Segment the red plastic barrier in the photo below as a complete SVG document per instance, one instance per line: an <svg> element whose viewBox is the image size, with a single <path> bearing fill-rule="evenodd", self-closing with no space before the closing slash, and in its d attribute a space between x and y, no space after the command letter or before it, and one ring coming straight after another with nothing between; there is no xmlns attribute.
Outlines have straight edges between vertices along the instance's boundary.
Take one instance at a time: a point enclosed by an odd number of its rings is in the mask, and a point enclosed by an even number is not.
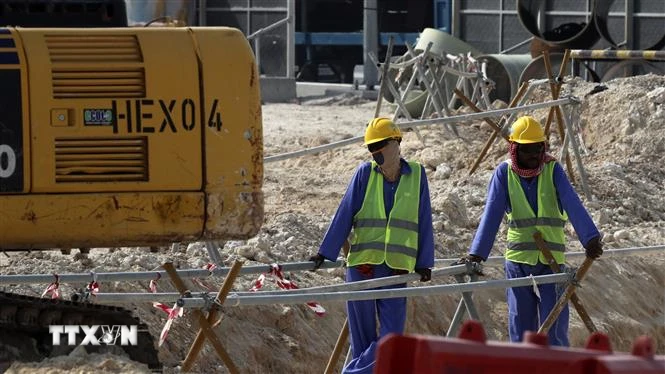
<svg viewBox="0 0 665 374"><path fill-rule="evenodd" d="M598 374L619 373L623 374L636 373L665 373L661 366L665 359L660 356L656 359L643 356L634 356L623 354L612 354L608 337L601 333L595 333L587 340L586 349L557 347L548 347L546 334L526 333L523 343L487 342L484 330L478 321L466 321L461 330L458 338L451 338L417 335L389 335L380 342L377 351L377 359L374 372L382 374L399 373L437 374L442 373L477 374ZM637 371L622 371L628 367L638 367Z"/></svg>
<svg viewBox="0 0 665 374"><path fill-rule="evenodd" d="M646 336L640 336L634 341L632 349L632 355L623 354L619 355L607 355L590 358L578 361L573 364L569 372L571 374L661 374L665 373L665 356L654 356L654 349L652 339Z"/></svg>

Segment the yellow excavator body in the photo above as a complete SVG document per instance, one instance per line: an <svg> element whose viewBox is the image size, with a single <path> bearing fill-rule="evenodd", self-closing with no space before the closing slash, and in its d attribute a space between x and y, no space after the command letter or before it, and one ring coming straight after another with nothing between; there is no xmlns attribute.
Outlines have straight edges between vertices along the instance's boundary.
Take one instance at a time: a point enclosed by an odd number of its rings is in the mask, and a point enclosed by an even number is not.
<svg viewBox="0 0 665 374"><path fill-rule="evenodd" d="M164 245L169 243L205 240L246 239L256 234L263 221L263 156L261 106L258 75L253 53L244 35L237 29L221 27L79 28L8 28L0 28L0 250Z"/></svg>

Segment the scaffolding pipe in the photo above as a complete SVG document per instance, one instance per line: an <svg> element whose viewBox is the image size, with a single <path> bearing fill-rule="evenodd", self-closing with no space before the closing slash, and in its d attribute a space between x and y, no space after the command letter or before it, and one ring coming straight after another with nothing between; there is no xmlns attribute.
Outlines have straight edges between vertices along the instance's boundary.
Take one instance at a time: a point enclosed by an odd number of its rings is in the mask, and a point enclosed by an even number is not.
<svg viewBox="0 0 665 374"><path fill-rule="evenodd" d="M546 108L553 106L574 104L580 101L572 97L565 97L565 98L539 103L531 104L518 107L493 110L477 113L471 113L455 116L432 119L418 120L414 120L396 123L402 129L415 129L416 127L432 125L447 124L472 120L476 120L520 112ZM292 158L309 154L317 153L350 144L357 143L364 139L364 135L359 135L348 139L315 147L277 155L265 157L263 161L266 163ZM403 112L407 109L400 108Z"/></svg>
<svg viewBox="0 0 665 374"><path fill-rule="evenodd" d="M654 245L656 246L633 247L618 249L605 249L602 256L597 260L601 261L611 257L617 257L625 255L642 254L649 253L655 251L661 251L665 250L665 245ZM502 266L506 259L502 256L492 256L482 263L485 266ZM573 259L577 260L586 258L586 253L582 251L580 252L565 252L566 261ZM449 263L458 259L443 259L435 260L435 264L441 262L449 261L447 262Z"/></svg>
<svg viewBox="0 0 665 374"><path fill-rule="evenodd" d="M276 22L266 27L262 28L258 30L246 37L248 40L252 40L256 38L262 34L272 30L280 26L289 22L290 18L289 17L291 16L287 16L287 17Z"/></svg>
<svg viewBox="0 0 665 374"><path fill-rule="evenodd" d="M153 280L159 277L167 276L166 271L148 271L146 272L119 272L97 273L92 272L72 274L58 274L58 279L61 283L90 282L95 275L98 282L107 281L130 281ZM0 275L0 285L30 284L49 283L54 281L54 274L31 274L29 275ZM610 257L625 255L649 253L655 251L665 250L665 245L654 245L656 246L633 247L618 249L605 249L600 260ZM178 270L178 275L182 278L202 278L210 276L225 276L231 268L225 267L218 267L211 272L204 269L194 269ZM313 269L313 262L299 262L279 264L282 271L300 271ZM254 265L243 267L240 271L241 275L264 273L269 273L271 269L270 265ZM501 256L491 256L481 265L486 266L503 265L505 258ZM340 268L344 266L344 261L340 259L334 262L325 261L320 268ZM435 265L443 264L447 266L459 260L459 258L444 258L435 260ZM566 259L577 259L585 257L585 252L566 252Z"/></svg>
<svg viewBox="0 0 665 374"><path fill-rule="evenodd" d="M277 296L273 295L264 296L259 294L252 296L244 296L240 297L233 294L229 295L222 306L237 306L305 303L314 300L318 302L367 300L406 297L425 296L433 294L440 295L461 292L470 292L479 290L512 288L513 287L530 286L535 283L540 284L563 283L572 280L573 273L563 273L510 279L484 281L462 284L453 284L413 287L413 288L370 290L344 292L304 294ZM180 298L177 302L182 308L203 308L210 304L210 300L203 298Z"/></svg>
<svg viewBox="0 0 665 374"><path fill-rule="evenodd" d="M586 50L574 49L570 51L572 59L585 59L608 60L626 60L630 59L645 60L665 60L665 51L651 50Z"/></svg>
<svg viewBox="0 0 665 374"><path fill-rule="evenodd" d="M59 282L64 283L89 282L95 277L98 282L111 281L127 281L152 280L167 277L167 273L162 270L158 271L136 272L119 272L97 273L92 272L75 274L57 274ZM5 284L15 284L48 283L54 281L55 274L34 274L30 275L0 275L0 285ZM194 269L178 270L177 273L182 278L202 278L213 275L216 276L224 276L229 273L230 267L218 267L211 271L204 269ZM310 261L305 262L299 262L280 264L281 271L289 271L312 270L314 264ZM271 265L256 265L243 267L240 271L241 275L261 273L268 273L271 269ZM345 261L340 260L333 262L324 262L321 268L335 268L343 266Z"/></svg>
<svg viewBox="0 0 665 374"><path fill-rule="evenodd" d="M355 291L381 287L410 282L420 280L420 275L416 273L400 275L339 284L287 290L261 291L260 295L282 295L305 294L346 291ZM94 300L99 303L112 303L118 301L151 302L156 300L174 302L181 296L176 292L164 292L162 293L98 293ZM432 270L432 278L446 276L455 275L459 276L468 272L467 265L456 265L448 267L436 269ZM243 297L246 296L257 295L257 292L249 291L244 292L235 292L234 295ZM193 296L203 298L208 292L195 292Z"/></svg>
<svg viewBox="0 0 665 374"><path fill-rule="evenodd" d="M582 188L585 194L589 201L593 201L593 196L588 186L588 182L586 172L583 166L581 156L577 142L576 137L571 124L573 115L572 111L568 111L569 116L562 114L560 119L562 119L568 135L570 135L565 138L569 139L569 142L572 146L576 161L577 167L581 177ZM572 169L570 172L572 173Z"/></svg>

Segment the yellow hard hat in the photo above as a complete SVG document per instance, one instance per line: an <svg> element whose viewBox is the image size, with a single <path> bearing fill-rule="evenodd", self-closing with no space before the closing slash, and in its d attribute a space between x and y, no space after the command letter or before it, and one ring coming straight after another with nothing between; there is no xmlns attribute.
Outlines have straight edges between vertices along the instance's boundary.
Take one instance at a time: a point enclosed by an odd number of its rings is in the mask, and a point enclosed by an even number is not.
<svg viewBox="0 0 665 374"><path fill-rule="evenodd" d="M517 119L511 126L511 132L508 140L514 142L521 144L537 143L547 141L541 125L535 118L528 116L524 116Z"/></svg>
<svg viewBox="0 0 665 374"><path fill-rule="evenodd" d="M364 137L364 144L367 145L379 142L386 139L396 138L400 139L402 138L402 134L399 128L391 119L383 117L377 117L370 121L367 126Z"/></svg>

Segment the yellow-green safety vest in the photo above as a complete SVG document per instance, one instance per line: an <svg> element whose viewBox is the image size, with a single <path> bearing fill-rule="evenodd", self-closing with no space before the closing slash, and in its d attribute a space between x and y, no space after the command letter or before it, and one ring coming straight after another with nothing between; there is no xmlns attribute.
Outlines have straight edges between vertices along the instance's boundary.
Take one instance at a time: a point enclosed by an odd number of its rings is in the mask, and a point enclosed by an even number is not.
<svg viewBox="0 0 665 374"><path fill-rule="evenodd" d="M381 264L385 262L390 268L413 271L416 263L419 237L418 222L420 195L421 166L416 162L408 162L412 173L401 175L395 196L394 204L389 216L386 218L383 191L383 175L375 170L377 164L372 161L369 181L362 206L353 219L354 236L347 260L348 266L354 266L364 264Z"/></svg>
<svg viewBox="0 0 665 374"><path fill-rule="evenodd" d="M520 177L508 165L508 193L512 210L507 216L508 220L507 247L505 258L510 261L534 265L539 261L545 264L549 263L537 247L533 235L536 231L540 231L557 264L562 264L566 261L564 256L566 240L564 227L568 218L566 213L560 211L553 179L555 161L550 161L544 165L543 169L538 178L537 184L538 208L538 215L535 214L528 201L520 183Z"/></svg>

